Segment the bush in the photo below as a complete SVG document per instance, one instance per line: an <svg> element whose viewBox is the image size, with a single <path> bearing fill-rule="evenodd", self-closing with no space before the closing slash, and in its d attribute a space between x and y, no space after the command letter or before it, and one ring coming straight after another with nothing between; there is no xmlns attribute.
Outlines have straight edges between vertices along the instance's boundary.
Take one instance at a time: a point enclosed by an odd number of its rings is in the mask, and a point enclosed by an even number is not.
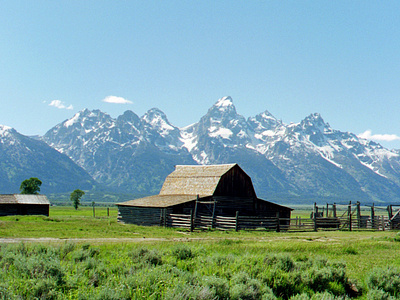
<svg viewBox="0 0 400 300"><path fill-rule="evenodd" d="M231 286L229 292L231 299L260 299L263 294L272 294L271 289L262 284L259 280L251 278L247 273L243 272L239 272L233 276L231 280Z"/></svg>
<svg viewBox="0 0 400 300"><path fill-rule="evenodd" d="M178 259L181 260L185 260L190 259L194 257L194 254L188 246L184 245L179 245L172 250L172 255Z"/></svg>
<svg viewBox="0 0 400 300"><path fill-rule="evenodd" d="M367 286L371 289L381 290L393 296L399 295L400 291L400 271L396 268L389 267L385 268L375 268L368 274L367 279Z"/></svg>
<svg viewBox="0 0 400 300"><path fill-rule="evenodd" d="M371 300L395 300L396 298L392 296L388 293L380 289L370 289L366 296L366 299Z"/></svg>
<svg viewBox="0 0 400 300"><path fill-rule="evenodd" d="M264 260L265 264L266 264L274 268L277 268L283 271L288 272L292 271L294 269L295 265L295 264L292 258L288 255L280 254L282 255L271 255L267 256Z"/></svg>
<svg viewBox="0 0 400 300"><path fill-rule="evenodd" d="M215 291L215 295L221 299L227 299L229 295L229 284L227 279L221 278L214 276L204 276L202 279L202 284Z"/></svg>
<svg viewBox="0 0 400 300"><path fill-rule="evenodd" d="M342 296L338 297L326 292L322 293L317 293L311 296L308 295L303 293L304 294L299 294L291 297L290 300L342 300L349 299L345 296Z"/></svg>
<svg viewBox="0 0 400 300"><path fill-rule="evenodd" d="M162 259L160 254L155 250L150 250L146 248L138 248L140 249L136 249L130 254L131 258L134 263L147 263L153 265L161 265L162 263Z"/></svg>

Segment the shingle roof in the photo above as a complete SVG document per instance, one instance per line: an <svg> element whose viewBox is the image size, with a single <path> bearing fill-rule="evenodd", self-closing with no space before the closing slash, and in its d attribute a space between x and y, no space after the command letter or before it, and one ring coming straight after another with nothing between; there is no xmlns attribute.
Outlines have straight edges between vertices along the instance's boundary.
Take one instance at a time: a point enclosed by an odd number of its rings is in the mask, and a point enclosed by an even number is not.
<svg viewBox="0 0 400 300"><path fill-rule="evenodd" d="M175 171L168 175L159 194L162 195L195 195L199 194L204 195L213 195L214 192L222 176L237 164L225 164L223 165L177 165Z"/></svg>
<svg viewBox="0 0 400 300"><path fill-rule="evenodd" d="M198 194L200 199L201 198L209 197L213 195L222 176L238 164L225 164L221 165L177 165L172 173L168 175L159 194L159 195L152 196L115 204L118 205L125 206L148 207L156 207L163 208L172 206L196 200Z"/></svg>
<svg viewBox="0 0 400 300"><path fill-rule="evenodd" d="M49 205L50 203L46 196L44 195L38 195L18 194L0 194L0 204L45 204Z"/></svg>
<svg viewBox="0 0 400 300"><path fill-rule="evenodd" d="M172 206L196 200L198 195L154 195L156 196L151 196L134 200L124 202L115 204L118 205L125 206L146 207L154 207L163 208Z"/></svg>

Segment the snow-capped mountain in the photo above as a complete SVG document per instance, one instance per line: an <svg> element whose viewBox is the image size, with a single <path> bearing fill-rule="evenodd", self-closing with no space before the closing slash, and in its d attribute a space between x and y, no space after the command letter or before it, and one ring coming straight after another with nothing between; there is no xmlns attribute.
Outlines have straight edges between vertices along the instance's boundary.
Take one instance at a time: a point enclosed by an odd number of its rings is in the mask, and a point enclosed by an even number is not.
<svg viewBox="0 0 400 300"><path fill-rule="evenodd" d="M1 193L18 193L20 185L22 181L31 177L36 177L42 180L41 192L47 193L64 192L68 192L77 188L84 189L90 189L94 186L95 182L86 171L79 167L67 156L55 150L42 141L36 140L20 134L11 127L0 125L0 187Z"/></svg>
<svg viewBox="0 0 400 300"><path fill-rule="evenodd" d="M122 188L128 192L153 193L158 192L167 174L172 171L175 164L195 164L238 163L252 178L259 196L269 199L309 200L324 199L336 201L360 200L364 202L400 200L400 151L384 149L381 145L358 137L351 133L334 130L319 114L311 114L299 123L285 124L266 111L247 119L237 113L231 97L223 97L216 102L198 122L183 128L179 128L170 124L165 114L158 109L152 109L140 118L129 110L116 119L97 110L93 111L84 110L48 131L43 139L53 147L66 154L87 171L99 182L113 188Z"/></svg>
<svg viewBox="0 0 400 300"><path fill-rule="evenodd" d="M61 152L66 154L89 173L95 180L109 188L120 191L140 193L144 194L158 192L166 176L173 171L175 165L181 163L191 164L195 163L186 149L181 149L183 143L179 140L180 130L169 123L164 113L157 109L151 109L141 118L131 111L127 111L116 119L98 110L91 111L85 110L77 113L70 119L59 124L46 133L43 138L48 144Z"/></svg>

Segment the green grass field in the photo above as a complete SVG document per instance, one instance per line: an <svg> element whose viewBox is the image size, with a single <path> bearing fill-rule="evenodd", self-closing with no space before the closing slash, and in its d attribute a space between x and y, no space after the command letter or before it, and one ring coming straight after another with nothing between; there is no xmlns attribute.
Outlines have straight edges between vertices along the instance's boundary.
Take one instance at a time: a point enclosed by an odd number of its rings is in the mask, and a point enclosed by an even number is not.
<svg viewBox="0 0 400 300"><path fill-rule="evenodd" d="M179 229L118 224L116 208L111 208L107 217L107 208L97 207L95 219L91 207L82 207L77 210L67 207L51 207L50 216L18 216L0 217L0 299L145 299L343 299L347 297L359 299L396 299L400 294L400 236L394 231L377 232L369 231L353 231L285 232L280 233L261 231L218 231L212 230L191 232ZM19 240L23 238L53 238L46 240ZM298 211L298 215L304 217L307 212Z"/></svg>

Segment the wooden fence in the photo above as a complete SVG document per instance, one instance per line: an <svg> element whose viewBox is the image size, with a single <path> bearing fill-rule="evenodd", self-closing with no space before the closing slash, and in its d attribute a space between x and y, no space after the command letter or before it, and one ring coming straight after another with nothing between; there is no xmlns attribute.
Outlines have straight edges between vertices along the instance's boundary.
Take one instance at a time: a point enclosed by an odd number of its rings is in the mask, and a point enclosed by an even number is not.
<svg viewBox="0 0 400 300"><path fill-rule="evenodd" d="M235 217L213 216L215 217L199 215L195 218L193 214L167 214L160 225L168 227L175 227L186 228L191 230L198 229L213 229L226 230L255 230L284 231L306 231L329 230L385 230L396 229L390 227L389 217L375 216L373 220L369 217L359 218L353 215L337 217L331 217L325 218L321 217L317 217L313 219L309 218L302 218L298 217L294 218L263 217L251 216L241 216L237 213Z"/></svg>
<svg viewBox="0 0 400 300"><path fill-rule="evenodd" d="M129 223L148 226L155 225L159 225L167 227L179 227L186 228L190 230L215 228L221 230L258 230L260 229L274 231L306 231L329 230L387 230L400 229L400 208L393 210L394 204L387 207L376 207L371 205L369 215L362 215L360 203L352 204L350 201L349 205L343 205L342 209L336 210L336 204L333 204L331 210L328 204L324 207L320 208L315 204L312 212L310 218L280 218L278 214L276 217L247 216L241 215L237 212L236 216L228 217L224 216L196 215L193 211L189 214L174 214L166 209L145 209L139 208L132 210L120 205L118 216L119 220L123 219ZM388 216L379 215L375 214L377 210L384 211Z"/></svg>

